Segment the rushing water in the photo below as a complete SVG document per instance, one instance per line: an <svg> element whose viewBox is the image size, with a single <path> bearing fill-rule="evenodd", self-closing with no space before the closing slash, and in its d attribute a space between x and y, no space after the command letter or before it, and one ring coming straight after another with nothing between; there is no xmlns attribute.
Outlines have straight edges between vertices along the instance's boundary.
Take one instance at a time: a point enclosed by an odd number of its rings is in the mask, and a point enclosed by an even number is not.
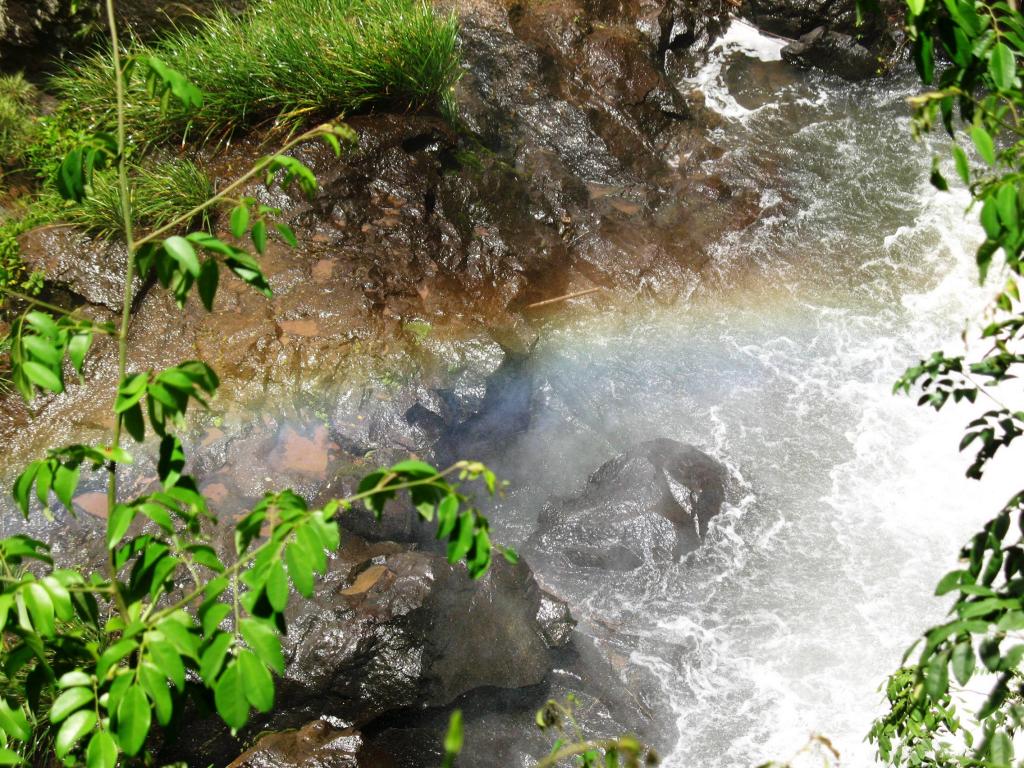
<svg viewBox="0 0 1024 768"><path fill-rule="evenodd" d="M670 700L681 738L666 759L670 766L752 766L770 758L788 759L814 731L831 737L847 766L873 765L873 751L862 739L882 707L878 688L912 639L946 610L931 590L977 524L1005 500L1010 473L979 485L963 479L964 460L955 451L966 412L934 414L890 393L893 381L909 362L939 346L955 349L963 323L985 304L971 261L978 231L963 214L966 197L935 192L927 183L928 149L912 143L904 98L913 80L851 86L815 73L797 73L778 61L778 45L736 24L695 80L726 120L717 138L728 154L713 167L736 184L757 185L767 211L758 225L720 245L716 273L683 304L622 319L587 319L546 335L537 352L548 414L515 449L507 463L535 482L514 494L493 517L506 539L526 537L543 494L572 492L603 459L637 441L663 435L698 445L728 464L733 476L732 498L703 548L672 569L646 568L615 578L548 583L570 599L583 624L612 623L639 637L630 661L655 673Z"/></svg>

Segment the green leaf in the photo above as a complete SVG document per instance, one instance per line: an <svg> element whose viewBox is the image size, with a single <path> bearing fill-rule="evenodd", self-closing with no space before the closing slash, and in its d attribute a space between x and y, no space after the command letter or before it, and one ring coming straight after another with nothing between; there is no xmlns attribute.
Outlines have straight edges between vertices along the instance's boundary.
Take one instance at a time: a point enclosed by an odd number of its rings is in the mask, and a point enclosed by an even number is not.
<svg viewBox="0 0 1024 768"><path fill-rule="evenodd" d="M126 638L119 641L105 650L101 655L97 663L96 670L96 674L98 678L102 679L106 677L108 671L113 668L126 656L137 648L139 642L134 638Z"/></svg>
<svg viewBox="0 0 1024 768"><path fill-rule="evenodd" d="M925 671L925 691L932 700L937 701L948 692L948 653L941 653L933 656Z"/></svg>
<svg viewBox="0 0 1024 768"><path fill-rule="evenodd" d="M433 476L438 474L437 470L431 465L419 460L406 460L396 464L391 467L391 471L401 474L410 476L413 479L420 479Z"/></svg>
<svg viewBox="0 0 1024 768"><path fill-rule="evenodd" d="M77 488L80 476L80 468L76 466L72 468L64 465L58 465L53 482L53 490L66 509L72 510L72 499Z"/></svg>
<svg viewBox="0 0 1024 768"><path fill-rule="evenodd" d="M96 712L91 709L82 709L68 717L57 733L54 750L57 756L63 758L83 736L94 728L97 722Z"/></svg>
<svg viewBox="0 0 1024 768"><path fill-rule="evenodd" d="M73 335L69 341L67 349L68 357L77 373L81 376L83 368L84 360L92 344L93 338L92 330L87 330Z"/></svg>
<svg viewBox="0 0 1024 768"><path fill-rule="evenodd" d="M248 719L249 705L239 664L231 663L217 681L214 691L214 698L217 711L225 722L231 727L232 731L237 731L245 725Z"/></svg>
<svg viewBox="0 0 1024 768"><path fill-rule="evenodd" d="M166 253L178 263L182 271L196 277L200 274L201 268L195 251L192 245L186 238L179 236L172 236L163 241L163 247Z"/></svg>
<svg viewBox="0 0 1024 768"><path fill-rule="evenodd" d="M298 241L292 228L285 224L278 222L274 226L284 242L292 248L296 248L298 245Z"/></svg>
<svg viewBox="0 0 1024 768"><path fill-rule="evenodd" d="M241 678L244 684L246 698L251 705L261 712L268 712L273 708L274 698L274 685L273 680L266 666L250 650L242 650L237 658Z"/></svg>
<svg viewBox="0 0 1024 768"><path fill-rule="evenodd" d="M955 677L962 686L967 684L973 674L975 667L975 656L972 644L969 638L965 638L957 643L953 650L952 659L952 665Z"/></svg>
<svg viewBox="0 0 1024 768"><path fill-rule="evenodd" d="M107 546L110 551L116 548L130 527L138 511L136 507L124 504L116 504L113 511L108 520L107 531Z"/></svg>
<svg viewBox="0 0 1024 768"><path fill-rule="evenodd" d="M462 751L464 740L464 730L461 710L455 709L450 716L449 724L444 741L445 756L442 764L442 768L453 768L455 759Z"/></svg>
<svg viewBox="0 0 1024 768"><path fill-rule="evenodd" d="M288 572L295 587L299 594L307 598L312 597L314 591L313 568L304 549L296 542L292 542L285 547L285 556Z"/></svg>
<svg viewBox="0 0 1024 768"><path fill-rule="evenodd" d="M56 371L37 362L33 361L26 361L21 364L21 369L32 383L42 389L48 390L55 393L61 393L64 389L63 383L59 371L59 367Z"/></svg>
<svg viewBox="0 0 1024 768"><path fill-rule="evenodd" d="M977 125L971 128L970 133L973 142L983 160L990 165L994 165L996 161L995 150L993 140L990 134L981 125Z"/></svg>
<svg viewBox="0 0 1024 768"><path fill-rule="evenodd" d="M1004 766L1008 768L1012 764L1014 752L1012 742L1008 734L1003 730L998 730L990 737L988 752L991 766Z"/></svg>
<svg viewBox="0 0 1024 768"><path fill-rule="evenodd" d="M54 606L51 597L45 588L39 582L31 582L23 588L22 593L32 621L33 627L36 633L44 637L52 637L55 631Z"/></svg>
<svg viewBox="0 0 1024 768"><path fill-rule="evenodd" d="M250 235L256 251L262 256L265 252L267 241L267 226L265 221L260 219L253 225Z"/></svg>
<svg viewBox="0 0 1024 768"><path fill-rule="evenodd" d="M230 230L232 235L236 238L242 238L248 229L250 218L248 206L243 203L233 209L230 218Z"/></svg>
<svg viewBox="0 0 1024 768"><path fill-rule="evenodd" d="M197 285L200 298L203 305L207 311L212 311L215 298L219 282L219 266L215 258L207 258L203 264L197 281Z"/></svg>
<svg viewBox="0 0 1024 768"><path fill-rule="evenodd" d="M9 705L5 699L0 698L0 728L9 736L22 741L28 741L32 736L32 730L25 714L21 707L13 708Z"/></svg>
<svg viewBox="0 0 1024 768"><path fill-rule="evenodd" d="M220 632L213 639L201 655L199 672L201 677L209 683L216 679L222 668L232 643L232 636L225 632Z"/></svg>
<svg viewBox="0 0 1024 768"><path fill-rule="evenodd" d="M86 768L116 768L118 752L117 746L112 736L106 731L98 731L93 734L86 752Z"/></svg>
<svg viewBox="0 0 1024 768"><path fill-rule="evenodd" d="M1013 87L1016 80L1014 55L1009 47L1002 42L997 42L993 47L990 54L988 69L990 77L998 90L1007 91Z"/></svg>
<svg viewBox="0 0 1024 768"><path fill-rule="evenodd" d="M920 15L924 8L925 0L907 0L907 5L911 13L915 15Z"/></svg>
<svg viewBox="0 0 1024 768"><path fill-rule="evenodd" d="M149 702L141 685L136 684L129 687L122 698L117 708L117 726L116 731L121 749L127 756L133 756L139 752L144 745L151 726L151 711Z"/></svg>
<svg viewBox="0 0 1024 768"><path fill-rule="evenodd" d="M266 583L267 598L275 612L283 612L287 605L290 591L286 573L282 563L279 559L274 561L270 567Z"/></svg>
<svg viewBox="0 0 1024 768"><path fill-rule="evenodd" d="M147 647L150 658L169 680L180 690L184 687L185 677L184 665L179 654L170 642L156 639L151 635L148 640Z"/></svg>
<svg viewBox="0 0 1024 768"><path fill-rule="evenodd" d="M280 638L276 630L264 622L250 618L245 618L240 621L240 632L250 648L262 662L279 675L284 674L284 658L281 649Z"/></svg>
<svg viewBox="0 0 1024 768"><path fill-rule="evenodd" d="M58 723L65 719L76 710L93 701L94 696L92 688L76 687L65 691L55 700L50 709L49 718L52 723Z"/></svg>
<svg viewBox="0 0 1024 768"><path fill-rule="evenodd" d="M145 373L140 373L129 376L124 379L119 386L114 408L115 413L123 413L139 402L146 392L146 385L149 379L149 372Z"/></svg>
<svg viewBox="0 0 1024 768"><path fill-rule="evenodd" d="M202 624L203 632L207 634L213 633L232 611L231 606L225 603L214 603L207 608L202 614Z"/></svg>
<svg viewBox="0 0 1024 768"><path fill-rule="evenodd" d="M0 765L7 765L11 766L24 764L25 760L17 753L5 747L0 747Z"/></svg>
<svg viewBox="0 0 1024 768"><path fill-rule="evenodd" d="M173 704L169 688L168 688L165 675L151 663L145 663L139 668L139 673L142 684L153 703L157 716L158 724L166 726L170 721L173 714Z"/></svg>

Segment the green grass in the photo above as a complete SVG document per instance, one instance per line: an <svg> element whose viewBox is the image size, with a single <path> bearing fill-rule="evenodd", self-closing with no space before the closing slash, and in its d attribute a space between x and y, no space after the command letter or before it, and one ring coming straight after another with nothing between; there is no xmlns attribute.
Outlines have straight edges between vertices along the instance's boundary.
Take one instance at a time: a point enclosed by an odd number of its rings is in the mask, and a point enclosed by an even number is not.
<svg viewBox="0 0 1024 768"><path fill-rule="evenodd" d="M0 75L0 164L6 167L16 166L22 162L26 148L32 138L38 91L20 73L11 75Z"/></svg>
<svg viewBox="0 0 1024 768"><path fill-rule="evenodd" d="M422 0L262 0L239 18L223 11L151 44L134 43L132 54L155 55L187 77L204 92L205 105L187 116L173 110L163 113L146 92L140 75L133 77L126 120L134 140L146 145L189 137L220 140L236 128L272 122L292 127L313 117L344 115L374 107L405 109L442 108L460 74L457 51L457 23L454 16L440 17ZM98 53L57 78L54 84L64 102L74 104L82 117L104 127L113 122L112 73L108 55Z"/></svg>
<svg viewBox="0 0 1024 768"><path fill-rule="evenodd" d="M132 169L130 178L133 219L138 232L160 227L206 201L213 193L211 179L190 160L174 159ZM94 175L92 194L80 203L65 203L53 188L47 188L36 205L53 212L53 218L76 226L84 231L101 238L114 238L123 233L120 196L114 171L105 171Z"/></svg>

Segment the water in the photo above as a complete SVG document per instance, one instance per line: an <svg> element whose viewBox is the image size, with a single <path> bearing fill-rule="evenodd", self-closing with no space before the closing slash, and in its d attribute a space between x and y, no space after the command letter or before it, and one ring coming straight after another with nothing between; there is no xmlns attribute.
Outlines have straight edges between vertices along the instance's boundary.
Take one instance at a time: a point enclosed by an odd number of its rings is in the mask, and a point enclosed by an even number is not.
<svg viewBox="0 0 1024 768"><path fill-rule="evenodd" d="M636 637L630 663L657 675L680 737L665 759L668 766L752 766L769 759L789 759L815 732L831 737L848 767L874 765L873 749L862 741L873 718L883 712L879 687L917 633L940 618L948 605L930 595L937 579L953 566L958 547L1010 493L1012 460L1005 457L983 486L966 480L957 441L969 414L962 410L937 415L891 393L892 383L907 365L937 347L956 350L963 323L983 308L987 292L976 285L972 254L980 233L964 212L966 196L932 191L926 179L930 148L912 144L903 96L913 89L912 78L854 86L812 73L796 73L778 61L778 45L737 24L694 80L708 94L708 102L727 118L716 139L729 151L713 168L737 185L755 185L767 210L759 224L719 245L715 271L691 299L671 309L642 310L627 318L588 318L546 334L537 351L546 407L539 421L503 461L505 471L530 481L492 514L501 536L520 541L528 535L539 504L548 493L572 493L601 461L637 441L663 436L696 444L726 463L733 476L730 504L713 526L706 545L675 568L644 568L623 577L578 579L541 573L539 578L570 600L585 632L601 624L620 626Z"/></svg>

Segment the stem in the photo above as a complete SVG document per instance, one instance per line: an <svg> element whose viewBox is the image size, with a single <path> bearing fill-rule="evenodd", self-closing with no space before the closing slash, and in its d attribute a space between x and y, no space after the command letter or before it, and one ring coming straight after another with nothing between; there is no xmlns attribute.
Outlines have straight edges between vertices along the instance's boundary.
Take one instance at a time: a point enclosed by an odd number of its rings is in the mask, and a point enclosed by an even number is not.
<svg viewBox="0 0 1024 768"><path fill-rule="evenodd" d="M123 301L120 326L117 336L118 344L118 386L125 375L127 359L127 341L131 315L132 291L135 274L135 255L136 245L133 237L132 214L127 171L125 109L125 84L120 55L114 0L106 0L106 7L112 45L112 53L115 78L117 108L118 184L127 253ZM115 462L109 462L108 467L108 521L112 518L117 499L117 471ZM119 448L122 428L122 419L120 415L115 417L112 433L112 448ZM115 588L114 596L119 610L127 621L127 607L119 588ZM117 584L113 550L108 557L109 578L113 584Z"/></svg>
<svg viewBox="0 0 1024 768"><path fill-rule="evenodd" d="M2 289L3 294L31 304L61 315L74 318L78 310L68 310L20 292L6 288Z"/></svg>

